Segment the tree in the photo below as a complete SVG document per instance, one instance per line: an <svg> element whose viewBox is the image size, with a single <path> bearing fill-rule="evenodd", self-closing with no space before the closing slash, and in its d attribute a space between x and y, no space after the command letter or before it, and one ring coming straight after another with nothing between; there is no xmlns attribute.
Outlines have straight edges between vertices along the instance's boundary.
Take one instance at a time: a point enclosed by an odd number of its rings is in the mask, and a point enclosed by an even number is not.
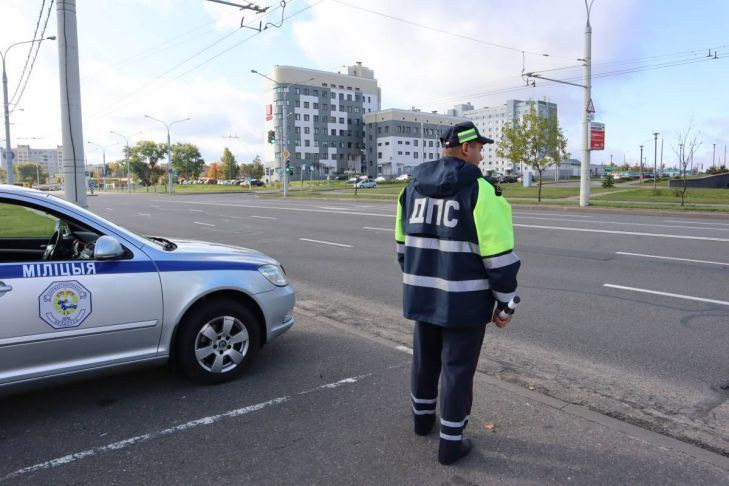
<svg viewBox="0 0 729 486"><path fill-rule="evenodd" d="M263 176L265 171L259 155L256 155L254 159L250 165L250 177L257 179L261 179Z"/></svg>
<svg viewBox="0 0 729 486"><path fill-rule="evenodd" d="M151 141L139 141L134 146L123 149L129 159L131 171L139 180L142 185L147 188L151 185L157 183L164 174L164 170L157 165L158 161L166 156L166 152L167 148L166 144L161 144Z"/></svg>
<svg viewBox="0 0 729 486"><path fill-rule="evenodd" d="M529 112L523 116L521 120L517 119L505 124L501 138L498 143L496 153L500 157L509 159L513 162L525 163L539 174L538 202L541 202L542 180L542 174L549 166L567 159L566 140L561 130L556 116L543 117L538 115L534 103L532 103Z"/></svg>
<svg viewBox="0 0 729 486"><path fill-rule="evenodd" d="M220 169L224 178L227 180L235 179L238 175L238 171L239 169L234 156L226 146L221 160L221 165Z"/></svg>
<svg viewBox="0 0 729 486"><path fill-rule="evenodd" d="M43 180L48 177L48 173L41 165L33 163L29 163L25 164L13 164L15 181L19 183L27 183L31 185L40 183L37 176L40 176L40 180Z"/></svg>
<svg viewBox="0 0 729 486"><path fill-rule="evenodd" d="M221 172L219 163L216 162L211 164L208 170L207 174L208 178L215 179L217 180L220 176Z"/></svg>
<svg viewBox="0 0 729 486"><path fill-rule="evenodd" d="M185 179L195 179L199 178L205 163L197 147L193 144L187 144L177 143L171 146L172 158L172 167Z"/></svg>
<svg viewBox="0 0 729 486"><path fill-rule="evenodd" d="M5 183L7 183L7 179L6 174L7 176L7 172L4 168L0 168L0 182Z"/></svg>
<svg viewBox="0 0 729 486"><path fill-rule="evenodd" d="M683 185L681 196L681 206L684 206L685 194L687 190L686 173L686 168L689 162L693 160L694 155L701 145L700 134L695 133L693 118L689 123L688 127L678 133L677 138L678 146L672 147L678 157L679 165L682 173Z"/></svg>

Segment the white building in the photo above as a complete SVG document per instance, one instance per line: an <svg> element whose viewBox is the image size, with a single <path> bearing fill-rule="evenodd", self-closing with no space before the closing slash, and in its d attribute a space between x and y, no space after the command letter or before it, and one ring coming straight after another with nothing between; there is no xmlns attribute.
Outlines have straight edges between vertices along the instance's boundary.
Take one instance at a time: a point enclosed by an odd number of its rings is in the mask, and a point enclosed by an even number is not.
<svg viewBox="0 0 729 486"><path fill-rule="evenodd" d="M450 115L468 118L477 126L481 134L498 142L505 124L515 119L520 119L529 112L532 105L536 105L537 115L545 117L557 117L557 104L543 100L533 101L508 100L502 105L498 106L475 109L471 103L461 104L448 111ZM484 146L483 152L484 158L480 166L483 174L520 172L531 171L528 167L515 167L510 160L498 157L496 153L496 143Z"/></svg>
<svg viewBox="0 0 729 486"><path fill-rule="evenodd" d="M312 169L317 176L321 176L349 171L362 172L365 135L364 114L380 110L381 94L373 71L358 62L353 66L345 67L337 73L287 66L276 66L264 86L265 113L264 118L264 137L266 144L264 152L264 167L277 169L283 158L281 154L287 152L291 168L300 169L303 165L307 171ZM272 130L275 134L275 144L268 144L268 135Z"/></svg>
<svg viewBox="0 0 729 486"><path fill-rule="evenodd" d="M413 168L423 162L437 159L441 157L440 134L449 127L468 120L464 118L430 112L423 112L419 110L387 109L365 114L366 134L365 148L366 173L370 176L396 176L405 173L410 174Z"/></svg>
<svg viewBox="0 0 729 486"><path fill-rule="evenodd" d="M62 146L58 146L54 149L33 149L28 145L18 145L14 150L15 156L13 164L38 164L46 170L50 177L60 176L62 173L62 163L63 157L62 150Z"/></svg>

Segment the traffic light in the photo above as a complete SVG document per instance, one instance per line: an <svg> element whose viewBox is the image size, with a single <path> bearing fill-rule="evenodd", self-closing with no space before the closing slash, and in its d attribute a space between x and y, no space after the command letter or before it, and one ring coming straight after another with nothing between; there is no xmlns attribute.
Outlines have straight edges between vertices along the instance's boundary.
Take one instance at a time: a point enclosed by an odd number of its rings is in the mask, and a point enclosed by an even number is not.
<svg viewBox="0 0 729 486"><path fill-rule="evenodd" d="M269 130L268 133L268 143L272 144L275 143L275 131L273 130Z"/></svg>
<svg viewBox="0 0 729 486"><path fill-rule="evenodd" d="M290 167L290 160L286 160L286 173L289 174L293 174L294 171L293 168Z"/></svg>

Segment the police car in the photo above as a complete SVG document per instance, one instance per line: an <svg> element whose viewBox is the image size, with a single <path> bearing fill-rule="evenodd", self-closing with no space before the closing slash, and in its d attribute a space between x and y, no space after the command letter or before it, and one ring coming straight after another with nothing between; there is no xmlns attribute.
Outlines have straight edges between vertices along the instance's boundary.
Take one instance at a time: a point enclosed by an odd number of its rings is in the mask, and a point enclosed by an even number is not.
<svg viewBox="0 0 729 486"><path fill-rule="evenodd" d="M262 346L294 325L294 293L279 262L255 250L210 243L139 236L73 204L36 190L0 184L0 389L46 380L96 372L122 366L171 361L192 380L206 384L223 382L240 375Z"/></svg>

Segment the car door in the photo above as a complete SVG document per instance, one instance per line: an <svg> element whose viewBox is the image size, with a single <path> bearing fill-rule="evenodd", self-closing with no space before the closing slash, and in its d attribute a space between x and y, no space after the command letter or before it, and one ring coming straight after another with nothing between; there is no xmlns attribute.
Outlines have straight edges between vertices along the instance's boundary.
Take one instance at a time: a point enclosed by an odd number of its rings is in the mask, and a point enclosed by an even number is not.
<svg viewBox="0 0 729 486"><path fill-rule="evenodd" d="M71 218L62 212L62 208L17 198L0 196L0 290L0 385L155 358L161 333L162 313L161 283L155 265L143 252L117 235L111 234L123 245L125 253L121 258L111 261L96 261L88 250L86 261L79 255L60 254L58 258L43 260L45 244L38 248L39 241L49 241L61 223L73 232L59 237L92 240L103 233L90 222ZM77 244L66 240L63 244ZM79 251L84 244L74 248Z"/></svg>

